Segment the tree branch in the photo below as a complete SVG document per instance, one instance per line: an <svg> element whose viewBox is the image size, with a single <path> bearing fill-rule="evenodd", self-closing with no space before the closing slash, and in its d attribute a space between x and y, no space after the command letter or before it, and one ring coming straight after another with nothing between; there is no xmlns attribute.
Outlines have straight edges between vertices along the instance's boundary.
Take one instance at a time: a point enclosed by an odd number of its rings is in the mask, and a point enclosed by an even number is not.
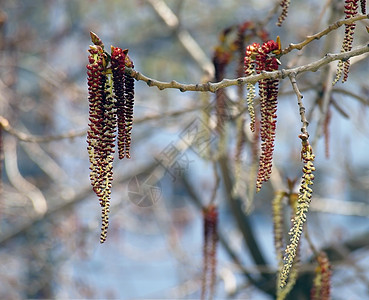
<svg viewBox="0 0 369 300"><path fill-rule="evenodd" d="M294 68L288 69L283 69L279 71L265 72L255 75L233 79L223 79L222 81L214 83L210 82L202 84L183 84L173 80L169 82L163 82L150 78L139 72L129 68L126 68L125 72L126 72L137 80L146 82L149 87L156 86L160 90L171 88L180 90L181 92L190 91L198 91L203 92L208 91L213 93L218 90L223 88L250 83L254 84L262 79L283 79L292 74L298 74L310 71L311 72L315 72L324 66L334 61L341 60L348 60L349 58L364 54L369 52L369 45L365 45L344 53L332 54L328 53L322 58L314 62Z"/></svg>

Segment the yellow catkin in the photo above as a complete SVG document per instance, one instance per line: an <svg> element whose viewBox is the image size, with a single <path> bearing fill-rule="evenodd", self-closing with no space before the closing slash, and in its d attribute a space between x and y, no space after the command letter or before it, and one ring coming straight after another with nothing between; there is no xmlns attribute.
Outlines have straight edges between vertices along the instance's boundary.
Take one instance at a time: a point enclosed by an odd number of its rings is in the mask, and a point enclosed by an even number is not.
<svg viewBox="0 0 369 300"><path fill-rule="evenodd" d="M110 206L110 202L108 201L106 201L104 206L102 209L102 222L100 238L100 243L104 243L106 240L107 236L107 232L109 224L109 218Z"/></svg>
<svg viewBox="0 0 369 300"><path fill-rule="evenodd" d="M282 191L278 191L275 196L272 202L273 224L274 240L274 244L277 258L279 267L281 268L283 264L283 202L282 202L286 195L286 192Z"/></svg>
<svg viewBox="0 0 369 300"><path fill-rule="evenodd" d="M287 284L284 287L284 288L277 287L277 300L284 300L294 286L296 282L298 277L299 261L299 256L298 254L295 258L292 268L291 268Z"/></svg>
<svg viewBox="0 0 369 300"><path fill-rule="evenodd" d="M297 209L295 214L292 220L292 226L290 230L289 235L291 236L290 241L285 250L284 263L283 267L280 273L279 282L279 286L282 288L286 286L288 278L290 275L290 271L296 257L298 249L299 243L303 230L304 223L306 222L306 214L308 211L311 200L312 194L312 190L310 187L313 183L314 176L313 173L315 170L313 163L315 156L312 151L310 146L303 146L302 158L305 163L303 170L303 174L298 197Z"/></svg>
<svg viewBox="0 0 369 300"><path fill-rule="evenodd" d="M335 78L332 84L334 85L338 82L341 77L343 73L344 67L344 63L341 59L338 63L337 67L336 74Z"/></svg>
<svg viewBox="0 0 369 300"><path fill-rule="evenodd" d="M249 83L247 85L247 92L248 90L247 99L247 104L248 110L250 117L250 128L252 132L255 132L255 112L254 105L255 91L255 87L253 84Z"/></svg>
<svg viewBox="0 0 369 300"><path fill-rule="evenodd" d="M114 148L116 121L116 115L114 107L115 103L113 96L112 83L112 79L110 75L108 78L108 83L105 90L106 94L105 112L104 119L105 122L103 138L103 144L105 151L105 155L101 157L101 188L102 192L100 196L100 203L102 207L102 221L100 242L102 243L105 242L109 223L109 217L112 182L113 180L113 172Z"/></svg>
<svg viewBox="0 0 369 300"><path fill-rule="evenodd" d="M272 202L273 221L274 229L274 241L275 247L278 263L279 270L281 271L283 267L283 211L283 199L288 195L285 191L280 191L276 193L276 194ZM282 289L280 286L280 279L281 273L278 273L277 284L277 300L284 300L289 293L292 289L295 284L298 277L299 259L299 251L297 251L297 254L294 259L292 267L290 270L287 284ZM294 214L297 209L293 209ZM288 196L291 197L291 195Z"/></svg>

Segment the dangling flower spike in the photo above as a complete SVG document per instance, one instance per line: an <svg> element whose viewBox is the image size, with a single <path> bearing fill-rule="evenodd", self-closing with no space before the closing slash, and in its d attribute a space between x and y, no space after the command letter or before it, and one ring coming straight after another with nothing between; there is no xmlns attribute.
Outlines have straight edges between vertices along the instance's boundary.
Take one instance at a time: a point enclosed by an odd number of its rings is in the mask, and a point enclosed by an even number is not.
<svg viewBox="0 0 369 300"><path fill-rule="evenodd" d="M254 43L251 45L247 46L244 61L245 76L250 76L256 74L255 65L254 66L255 59L260 47L260 43ZM247 86L247 92L248 90L247 99L247 105L251 120L250 124L250 128L252 132L255 132L255 112L254 105L255 91L255 87L252 83L248 83Z"/></svg>
<svg viewBox="0 0 369 300"><path fill-rule="evenodd" d="M366 13L366 0L360 0L361 8L361 13L365 15Z"/></svg>
<svg viewBox="0 0 369 300"><path fill-rule="evenodd" d="M315 270L315 277L313 283L313 287L311 291L311 300L327 300L331 299L331 278L332 276L331 265L326 253L322 251L316 258L318 265Z"/></svg>
<svg viewBox="0 0 369 300"><path fill-rule="evenodd" d="M113 47L112 45L111 50L112 54L111 57L111 61L113 77L113 84L115 96L117 101L116 104L117 111L118 137L118 148L119 160L125 157L124 149L126 134L125 108L125 72L125 62L128 49L122 50L121 48Z"/></svg>
<svg viewBox="0 0 369 300"><path fill-rule="evenodd" d="M300 186L296 211L295 215L292 220L293 224L289 233L291 237L289 245L286 247L284 259L284 264L280 276L280 287L282 288L286 285L289 274L298 250L299 242L303 231L303 227L306 221L306 214L308 211L312 196L312 191L311 187L313 183L315 167L313 163L315 158L311 147L308 140L308 135L303 133L299 136L302 142L301 158L304 163L302 180Z"/></svg>
<svg viewBox="0 0 369 300"><path fill-rule="evenodd" d="M133 120L134 93L134 81L133 77L128 74L124 74L125 94L124 117L125 115L125 139L124 143L125 151L125 157L130 158L131 135ZM130 59L128 54L125 59L126 66L130 68L134 68L133 62Z"/></svg>
<svg viewBox="0 0 369 300"><path fill-rule="evenodd" d="M288 9L290 4L290 0L281 0L280 5L282 7L282 11L278 19L277 26L281 26L283 22L286 18L288 14Z"/></svg>

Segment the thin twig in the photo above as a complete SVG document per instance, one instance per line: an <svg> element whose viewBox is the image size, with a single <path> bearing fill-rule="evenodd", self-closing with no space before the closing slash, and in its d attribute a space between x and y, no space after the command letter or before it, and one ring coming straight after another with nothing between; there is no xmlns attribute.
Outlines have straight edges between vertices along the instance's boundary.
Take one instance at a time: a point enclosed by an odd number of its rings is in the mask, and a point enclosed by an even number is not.
<svg viewBox="0 0 369 300"><path fill-rule="evenodd" d="M336 70L336 68L332 65L330 65L328 69L327 76L324 83L323 84L324 92L321 105L320 114L315 132L314 139L312 143L313 148L315 149L318 141L323 134L324 132L324 124L327 117L327 114L329 110L329 106L331 102L332 89L333 89L332 79Z"/></svg>
<svg viewBox="0 0 369 300"><path fill-rule="evenodd" d="M85 135L87 131L87 129L77 130L78 131L73 130L59 135L45 136L36 136L27 134L23 132L17 130L12 127L7 119L1 116L0 117L0 127L2 127L4 131L5 131L17 138L18 140L26 142L39 143L46 142L50 142L58 140L79 137Z"/></svg>
<svg viewBox="0 0 369 300"><path fill-rule="evenodd" d="M45 214L48 208L47 202L43 194L39 188L23 177L19 170L18 163L17 153L16 148L16 139L13 137L7 137L4 143L4 160L6 172L9 181L14 188L22 194L26 196L31 202L36 215L41 216Z"/></svg>
<svg viewBox="0 0 369 300"><path fill-rule="evenodd" d="M294 91L297 97L298 104L299 108L299 111L301 119L302 124L301 131L304 134L308 137L307 126L308 128L309 123L307 120L305 113L305 108L303 105L302 100L303 96L300 91L298 87L296 79L296 75L292 73L289 77Z"/></svg>
<svg viewBox="0 0 369 300"><path fill-rule="evenodd" d="M297 44L292 43L286 48L282 51L282 55L286 54L293 50L294 49L300 50L312 41L317 40L326 35L332 31L337 29L343 25L350 24L360 20L367 19L369 18L369 15L359 15L354 17L347 19L340 20L334 23L322 31L313 35L307 36L307 38L303 41Z"/></svg>

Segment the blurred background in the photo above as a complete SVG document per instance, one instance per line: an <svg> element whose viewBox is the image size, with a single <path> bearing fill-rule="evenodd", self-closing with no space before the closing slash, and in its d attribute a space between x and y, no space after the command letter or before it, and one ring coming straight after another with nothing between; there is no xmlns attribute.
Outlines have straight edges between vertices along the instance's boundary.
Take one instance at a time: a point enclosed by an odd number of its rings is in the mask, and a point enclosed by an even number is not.
<svg viewBox="0 0 369 300"><path fill-rule="evenodd" d="M214 94L163 90L136 81L136 90L131 160L115 161L110 222L107 242L100 246L100 205L90 186L86 136L88 113L86 67L91 30L100 36L108 50L111 45L128 49L137 71L157 80L196 83L214 79L213 57L217 45L227 53L228 41L218 37L225 29L248 21L255 25L244 43L260 42L260 31L273 39L280 35L283 48L325 28L343 16L343 1L292 1L289 15L281 28L275 25L280 12L277 1L267 0L244 1L176 0L167 1L95 0L66 1L58 0L0 0L0 115L9 121L10 127L2 132L2 183L0 201L0 299L199 299L201 289L203 233L201 207L206 206L216 190L215 202L219 208L219 236L216 299L273 299L277 264L273 241L273 223L270 205L276 191L288 189L287 178L300 181L302 165L300 158L301 143L298 137L301 126L296 98L288 79L281 81L273 177L257 195L253 192L252 143L247 143L241 156L242 172L236 175L234 163L237 129L232 119L226 124L227 135L223 165L214 173L214 158L202 148L185 142L190 130L205 130L209 137L207 146L215 148L220 137L210 121L215 117L211 108L215 100ZM314 73L305 73L297 77L310 123L308 128L316 157L316 175L313 198L306 228L314 248L326 251L333 265L332 294L334 299L363 299L369 296L369 198L368 118L369 90L367 79L368 57L353 58L348 82L329 88L337 65L333 63ZM301 51L293 51L281 58L282 69L314 62L326 54L340 52L344 27L317 41L313 42ZM301 275L290 299L308 299L315 267L312 250L304 238L301 247ZM357 24L354 45L368 44L367 20ZM226 92L230 110L239 109L240 97L237 88L227 88ZM236 78L237 53L233 53L223 76ZM245 131L249 141L253 139L248 127L250 119L245 115ZM228 181L238 179L238 191L233 192ZM263 261L255 262L255 251L259 251ZM255 239L256 249L250 249L249 239ZM289 212L286 208L286 233L289 226Z"/></svg>

